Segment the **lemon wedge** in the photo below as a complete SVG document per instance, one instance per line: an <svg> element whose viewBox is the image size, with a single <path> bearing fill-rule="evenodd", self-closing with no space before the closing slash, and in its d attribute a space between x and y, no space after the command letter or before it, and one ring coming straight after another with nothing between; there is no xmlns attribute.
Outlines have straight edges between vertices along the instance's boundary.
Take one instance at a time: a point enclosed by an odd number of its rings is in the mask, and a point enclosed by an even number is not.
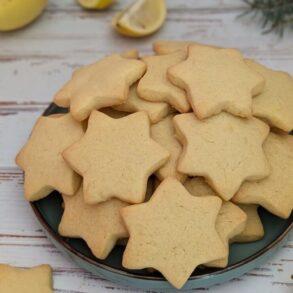
<svg viewBox="0 0 293 293"><path fill-rule="evenodd" d="M165 0L137 0L132 4L124 10L116 15L113 19L112 23L115 29L120 33L127 36L134 37L141 37L152 34L160 28L163 24L165 20L166 16L166 5Z"/></svg>
<svg viewBox="0 0 293 293"><path fill-rule="evenodd" d="M102 10L105 9L111 5L114 1L112 0L78 0L79 3L83 8L90 9Z"/></svg>
<svg viewBox="0 0 293 293"><path fill-rule="evenodd" d="M35 19L41 14L47 3L47 0L0 0L0 31L7 31L17 29L22 27L33 21Z"/></svg>

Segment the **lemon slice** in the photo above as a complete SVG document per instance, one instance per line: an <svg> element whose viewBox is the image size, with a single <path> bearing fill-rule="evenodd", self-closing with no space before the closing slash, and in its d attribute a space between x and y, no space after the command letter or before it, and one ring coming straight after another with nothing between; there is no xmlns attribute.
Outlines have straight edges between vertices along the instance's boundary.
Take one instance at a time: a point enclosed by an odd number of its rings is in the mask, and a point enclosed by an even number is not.
<svg viewBox="0 0 293 293"><path fill-rule="evenodd" d="M89 9L94 9L101 10L106 8L110 6L114 1L112 0L78 0L79 4L84 8Z"/></svg>
<svg viewBox="0 0 293 293"><path fill-rule="evenodd" d="M163 24L166 17L166 7L165 0L138 0L115 16L112 22L115 29L120 33L127 36L136 37L140 37L152 34L160 28Z"/></svg>
<svg viewBox="0 0 293 293"><path fill-rule="evenodd" d="M0 31L8 31L20 28L26 25L31 22L39 16L47 4L47 0L0 0Z"/></svg>

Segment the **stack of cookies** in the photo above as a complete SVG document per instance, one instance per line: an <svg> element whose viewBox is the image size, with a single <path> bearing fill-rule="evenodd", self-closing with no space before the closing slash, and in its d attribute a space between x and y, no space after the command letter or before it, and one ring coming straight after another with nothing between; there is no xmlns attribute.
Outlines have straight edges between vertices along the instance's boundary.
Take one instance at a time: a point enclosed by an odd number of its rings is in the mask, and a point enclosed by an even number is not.
<svg viewBox="0 0 293 293"><path fill-rule="evenodd" d="M65 237L78 237L84 239L95 256L105 260L119 239L128 239L123 257L123 266L128 269L152 268L161 272L170 283L177 288L181 288L198 265L221 268L228 266L229 243L256 241L263 237L264 231L257 210L259 205L278 217L289 218L293 207L293 137L288 134L293 128L293 78L286 73L272 70L252 60L245 59L238 50L207 46L192 42L159 41L154 44L154 55L140 58L135 50L109 56L97 62L77 69L70 80L54 95L54 101L58 106L68 108L70 113L53 115L39 118L28 141L16 158L16 162L25 172L24 190L26 199L32 201L42 199L55 190L61 193L64 201L64 211L58 232Z"/></svg>

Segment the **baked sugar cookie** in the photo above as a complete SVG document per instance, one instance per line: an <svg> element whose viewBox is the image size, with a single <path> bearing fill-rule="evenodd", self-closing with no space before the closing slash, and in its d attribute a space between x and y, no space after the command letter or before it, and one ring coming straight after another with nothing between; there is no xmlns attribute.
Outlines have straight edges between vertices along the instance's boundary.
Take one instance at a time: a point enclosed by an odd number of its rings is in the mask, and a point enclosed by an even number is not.
<svg viewBox="0 0 293 293"><path fill-rule="evenodd" d="M117 110L131 113L139 111L145 111L148 115L151 122L152 123L156 123L161 120L166 116L167 116L170 111L170 108L168 104L163 102L150 102L146 100L142 99L137 95L137 91L136 89L137 85L133 85L130 89L128 98L124 103L120 105L115 107Z"/></svg>
<svg viewBox="0 0 293 293"><path fill-rule="evenodd" d="M263 151L262 145L269 132L269 127L263 122L255 118L247 119L240 118L224 112L205 120L200 120L192 113L182 114L174 116L174 124L178 138L183 145L184 149L178 161L177 168L179 172L192 176L203 176L207 181L224 200L230 200L238 190L243 181L248 180L259 180L269 175L269 166Z"/></svg>
<svg viewBox="0 0 293 293"><path fill-rule="evenodd" d="M173 178L169 177L162 182L148 202L123 208L121 212L130 236L128 243L124 252L122 265L126 268L133 269L153 268L161 272L170 283L177 288L181 288L198 265L227 256L227 252L218 234L215 229L215 222L221 206L221 200L216 196L198 197L191 196L179 181ZM211 250L211 242L213 246Z"/></svg>
<svg viewBox="0 0 293 293"><path fill-rule="evenodd" d="M229 112L237 116L248 117L252 115L252 96L260 93L264 85L264 78L259 74L251 69L245 62L240 52L234 49L220 49L207 46L190 45L188 48L188 56L186 60L168 69L168 78L173 84L186 90L189 101L197 117L200 119L206 118L224 111Z"/></svg>
<svg viewBox="0 0 293 293"><path fill-rule="evenodd" d="M139 203L144 201L148 177L165 163L169 157L169 153L153 140L150 138L150 124L148 116L145 112L138 112L119 119L114 119L98 111L93 111L89 119L88 128L82 139L68 148L63 154L65 159L84 179L83 188L84 196L86 203L93 204L109 200L114 197L130 203Z"/></svg>
<svg viewBox="0 0 293 293"><path fill-rule="evenodd" d="M52 271L50 265L42 265L27 269L16 268L9 265L4 264L0 264L0 292L3 293L53 293L52 278Z"/></svg>
<svg viewBox="0 0 293 293"><path fill-rule="evenodd" d="M137 91L139 96L144 99L153 102L165 102L169 104L173 107L180 112L187 112L190 110L190 106L187 100L185 92L181 89L172 84L167 78L167 69L171 66L177 64L185 59L185 53L180 52L176 52L168 55L156 56L150 56L142 58L145 63L147 67L146 73L140 80L138 84Z"/></svg>
<svg viewBox="0 0 293 293"><path fill-rule="evenodd" d="M64 211L58 230L62 236L78 238L84 239L95 256L100 259L105 259L111 251L119 239L128 237L128 234L122 220L120 213L120 209L128 205L128 204L117 199L113 199L99 204L89 205L84 202L82 188L80 188L76 195L70 196L62 195L65 205Z"/></svg>
<svg viewBox="0 0 293 293"><path fill-rule="evenodd" d="M270 133L264 144L264 150L271 167L271 173L267 178L254 182L247 182L243 184L237 194L233 197L233 201L237 203L250 204L259 204L272 213L282 218L288 218L292 212L293 206L293 182L292 178L293 172L293 136L289 135L281 135Z"/></svg>
<svg viewBox="0 0 293 293"><path fill-rule="evenodd" d="M45 197L54 190L70 195L74 194L78 188L81 182L80 176L72 170L68 164L64 160L61 154L64 150L83 136L84 132L82 124L74 120L69 113L64 115L59 114L45 117L43 116L38 119L33 129L28 141L16 157L16 163L25 172L24 185L24 190L25 198L30 201L38 200Z"/></svg>
<svg viewBox="0 0 293 293"><path fill-rule="evenodd" d="M142 61L134 59L124 58L117 54L115 54L104 58L97 62L79 69L73 73L71 80L64 85L54 98L54 102L59 106L66 107L70 106L70 112L76 120L81 121L88 118L92 110L121 104L127 100L129 87L141 77L145 71L146 66Z"/></svg>
<svg viewBox="0 0 293 293"><path fill-rule="evenodd" d="M239 243L251 242L259 240L263 238L264 234L264 230L260 217L259 217L257 209L258 209L258 205L250 204L246 205L239 205L240 208L246 213L247 217L245 228L242 232L234 237L233 238L231 242L241 242Z"/></svg>
<svg viewBox="0 0 293 293"><path fill-rule="evenodd" d="M157 170L155 174L161 181L169 176L177 178L180 181L184 181L187 176L177 171L177 161L182 151L182 146L178 141L175 136L175 131L173 125L173 119L174 115L169 115L161 121L151 126L151 137L158 143L169 151L170 156L167 162L161 168Z"/></svg>
<svg viewBox="0 0 293 293"><path fill-rule="evenodd" d="M284 72L272 70L254 61L250 60L246 60L246 62L250 68L254 70L260 74L264 77L266 81L265 86L263 92L254 98L252 106L253 115L257 117L261 118L268 122L272 126L278 128L289 133L293 128L293 78L288 74Z"/></svg>

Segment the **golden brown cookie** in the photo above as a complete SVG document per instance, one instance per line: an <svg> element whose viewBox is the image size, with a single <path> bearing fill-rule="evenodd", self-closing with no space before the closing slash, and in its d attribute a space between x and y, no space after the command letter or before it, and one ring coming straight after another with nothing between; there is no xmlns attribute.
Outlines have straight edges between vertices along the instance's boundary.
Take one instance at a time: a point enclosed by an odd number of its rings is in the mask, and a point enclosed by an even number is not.
<svg viewBox="0 0 293 293"><path fill-rule="evenodd" d="M129 87L141 77L145 71L145 65L142 61L134 59L124 58L117 54L115 54L104 58L97 62L83 67L74 72L70 81L68 81L54 97L54 101L58 106L67 107L70 105L70 112L76 120L81 121L87 118L90 114L92 110L122 104L128 98Z"/></svg>
<svg viewBox="0 0 293 293"><path fill-rule="evenodd" d="M272 213L282 218L288 218L292 212L293 206L293 182L292 178L293 172L293 136L289 135L281 135L270 133L264 144L264 150L271 167L271 173L267 178L254 182L247 182L243 184L237 193L233 198L233 201L237 203L250 204L259 204Z"/></svg>
<svg viewBox="0 0 293 293"><path fill-rule="evenodd" d="M173 107L178 111L182 113L190 111L190 106L187 100L185 92L181 89L172 84L167 78L167 69L171 66L177 64L185 59L185 53L180 52L176 52L168 55L156 56L150 56L142 58L145 63L147 67L146 73L140 80L137 87L137 91L139 96L144 99L153 102L165 102L169 104Z"/></svg>
<svg viewBox="0 0 293 293"><path fill-rule="evenodd" d="M129 240L123 255L123 267L131 269L153 268L161 272L170 283L177 288L181 288L198 265L227 256L227 252L218 234L215 229L215 224L216 218L221 206L221 200L216 196L201 197L203 198L191 196L179 181L173 178L169 177L162 182L148 202L123 208L121 212L130 236ZM210 248L211 242L213 245L211 250Z"/></svg>
<svg viewBox="0 0 293 293"><path fill-rule="evenodd" d="M255 118L247 119L240 118L224 112L205 120L200 120L192 113L182 114L174 116L174 124L178 138L182 143L184 148L182 154L179 158L177 168L179 172L192 176L203 176L224 200L230 200L238 190L243 181L248 180L259 180L269 175L269 166L263 151L262 145L269 132L269 127L263 122Z"/></svg>
<svg viewBox="0 0 293 293"><path fill-rule="evenodd" d="M33 129L28 141L16 157L16 163L25 172L24 187L25 198L30 201L38 200L45 197L54 190L70 195L74 194L80 185L81 179L79 175L74 172L64 160L61 154L66 148L78 140L84 135L83 125L73 119L69 113L64 115L54 115L45 117L43 116L38 119Z"/></svg>
<svg viewBox="0 0 293 293"><path fill-rule="evenodd" d="M128 237L128 233L123 223L120 213L120 209L123 207L128 206L128 204L117 199L112 199L105 202L93 205L89 205L84 202L83 191L82 193L82 186L77 193L73 196L62 195L65 205L64 211L58 230L62 236L78 238L84 239L95 256L100 259L105 259L114 247L119 238L120 239Z"/></svg>
<svg viewBox="0 0 293 293"><path fill-rule="evenodd" d="M167 116L170 111L170 107L167 103L161 102L150 102L146 100L142 99L137 95L137 91L136 89L137 85L135 83L130 89L128 98L124 103L120 105L115 107L117 110L131 113L139 111L145 111L148 115L151 122L152 123L156 123L161 120L166 116Z"/></svg>
<svg viewBox="0 0 293 293"><path fill-rule="evenodd" d="M287 73L279 71L272 70L252 60L246 60L246 62L250 68L254 70L263 76L266 81L265 86L263 92L254 98L252 106L253 115L257 117L261 118L268 122L272 127L276 127L284 131L289 132L293 129L293 78Z"/></svg>
<svg viewBox="0 0 293 293"><path fill-rule="evenodd" d="M251 242L259 240L263 238L264 234L264 230L260 217L259 217L257 209L258 209L258 205L251 204L243 205L240 204L239 207L246 213L247 217L245 228L242 232L234 237L233 238L231 242L241 242L239 243Z"/></svg>
<svg viewBox="0 0 293 293"><path fill-rule="evenodd" d="M169 115L161 121L151 126L151 137L158 143L169 151L170 156L167 162L161 168L157 170L155 174L161 181L169 176L177 178L180 181L184 181L187 176L177 171L177 162L180 155L182 151L182 146L178 141L175 136L175 131L173 125L173 119L174 115Z"/></svg>
<svg viewBox="0 0 293 293"><path fill-rule="evenodd" d="M16 268L9 265L4 264L0 264L0 292L3 293L53 293L52 276L52 271L50 265L42 265L27 269Z"/></svg>
<svg viewBox="0 0 293 293"><path fill-rule="evenodd" d="M188 48L188 56L186 60L168 69L168 78L173 84L186 90L189 101L195 113L199 119L206 118L219 113L222 111L226 111L238 116L244 117L248 117L252 115L252 96L260 93L264 85L264 80L262 76L249 68L240 52L234 49L220 49L207 46L190 45Z"/></svg>
<svg viewBox="0 0 293 293"><path fill-rule="evenodd" d="M139 203L144 201L148 177L165 163L169 157L169 153L153 140L150 138L150 123L146 112L138 112L119 119L114 119L98 111L93 111L89 119L88 128L83 138L66 150L63 154L65 159L77 172L83 176L84 182L83 188L85 201L90 204L94 204L108 200L114 197L130 203Z"/></svg>

